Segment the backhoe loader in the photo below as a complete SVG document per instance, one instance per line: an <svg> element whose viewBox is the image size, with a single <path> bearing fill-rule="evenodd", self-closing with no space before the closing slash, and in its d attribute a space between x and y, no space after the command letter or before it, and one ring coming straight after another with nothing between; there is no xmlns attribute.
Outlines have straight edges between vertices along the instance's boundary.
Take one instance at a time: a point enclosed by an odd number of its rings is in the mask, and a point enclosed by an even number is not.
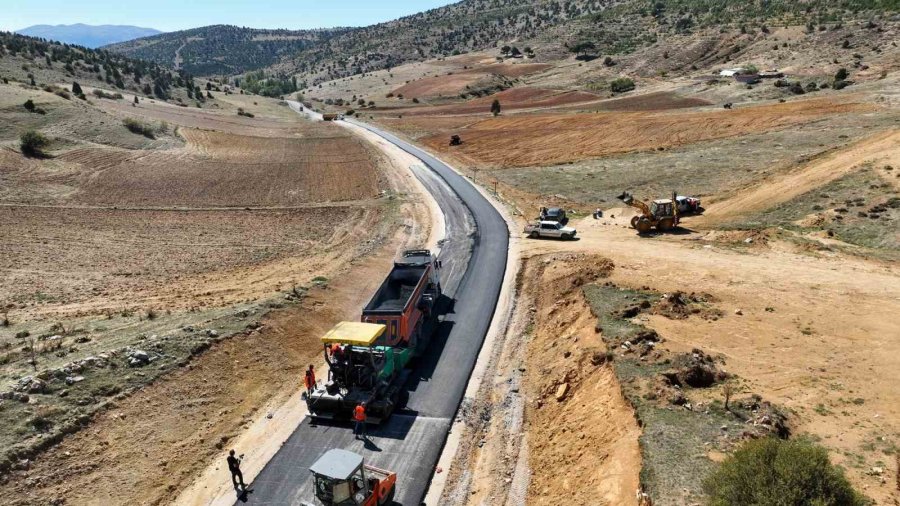
<svg viewBox="0 0 900 506"><path fill-rule="evenodd" d="M659 232L666 232L671 230L679 224L679 217L677 208L674 203L676 195L673 193L673 199L659 199L652 201L649 206L645 203L633 197L633 195L623 191L617 198L626 204L640 210L641 214L633 217L631 220L631 226L641 234L648 233L652 228L656 228Z"/></svg>

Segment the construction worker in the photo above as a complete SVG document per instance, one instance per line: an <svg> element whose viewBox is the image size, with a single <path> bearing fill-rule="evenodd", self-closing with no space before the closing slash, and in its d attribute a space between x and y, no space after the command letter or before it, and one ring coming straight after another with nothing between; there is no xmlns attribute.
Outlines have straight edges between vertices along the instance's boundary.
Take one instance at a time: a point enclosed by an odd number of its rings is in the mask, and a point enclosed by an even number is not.
<svg viewBox="0 0 900 506"><path fill-rule="evenodd" d="M316 387L316 381L314 369L314 365L310 364L308 369L305 373L304 383L307 391L307 395L310 395Z"/></svg>
<svg viewBox="0 0 900 506"><path fill-rule="evenodd" d="M240 468L240 464L243 457L243 453L240 457L235 457L235 451L233 448L229 453L227 460L228 467L231 473L233 485L237 490L239 484L242 490L247 488L243 481L243 477Z"/></svg>
<svg viewBox="0 0 900 506"><path fill-rule="evenodd" d="M353 418L355 422L354 435L355 433L355 439L359 439L361 434L362 439L366 439L366 423L365 404L364 402L357 405L354 409L353 414Z"/></svg>

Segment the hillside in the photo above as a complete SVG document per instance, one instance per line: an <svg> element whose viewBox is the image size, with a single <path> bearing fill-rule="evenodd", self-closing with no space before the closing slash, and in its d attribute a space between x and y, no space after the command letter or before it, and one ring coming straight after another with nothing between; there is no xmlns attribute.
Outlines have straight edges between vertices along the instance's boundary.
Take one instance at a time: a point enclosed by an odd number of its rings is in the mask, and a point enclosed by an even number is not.
<svg viewBox="0 0 900 506"><path fill-rule="evenodd" d="M163 33L157 29L125 25L88 25L79 23L70 25L35 25L17 31L18 34L92 48L158 34Z"/></svg>
<svg viewBox="0 0 900 506"><path fill-rule="evenodd" d="M104 48L131 57L152 61L161 65L175 66L195 75L233 75L270 66L287 57L297 54L325 41L336 34L343 33L347 29L317 30L273 30L246 28L227 25L214 25L204 27L168 33L108 46Z"/></svg>
<svg viewBox="0 0 900 506"><path fill-rule="evenodd" d="M718 27L757 31L780 25L798 25L813 29L824 24L871 17L898 11L898 0L811 0L800 2L780 0L763 3L737 1L679 0L668 2L645 0L575 0L564 2L553 0L464 0L454 4L368 27L311 31L261 30L220 25L158 35L153 37L109 46L110 50L160 63L181 65L195 75L234 75L260 69L271 75L294 76L312 86L333 79L390 68L406 63L514 44L523 49L531 43L545 46L536 59L563 55L581 42L590 41L600 54L625 53L654 43L662 36Z"/></svg>
<svg viewBox="0 0 900 506"><path fill-rule="evenodd" d="M210 104L216 106L213 95L208 91L204 94L195 84L189 73L177 72L156 63L132 58L108 51L58 43L6 32L0 32L0 78L4 82L18 82L33 88L57 89L59 85L71 86L74 81L83 86L97 87L116 91L101 98L123 100L122 93L131 93L158 100L173 101L182 106L192 105L198 107Z"/></svg>

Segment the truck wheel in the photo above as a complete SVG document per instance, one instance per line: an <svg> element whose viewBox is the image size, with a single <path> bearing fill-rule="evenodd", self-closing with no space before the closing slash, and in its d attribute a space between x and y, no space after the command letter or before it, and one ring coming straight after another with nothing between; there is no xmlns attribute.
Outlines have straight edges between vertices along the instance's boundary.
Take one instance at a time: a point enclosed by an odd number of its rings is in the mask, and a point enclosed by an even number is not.
<svg viewBox="0 0 900 506"><path fill-rule="evenodd" d="M562 235L562 239L565 240L571 240L573 239L573 235L569 234L564 234L566 235Z"/></svg>
<svg viewBox="0 0 900 506"><path fill-rule="evenodd" d="M532 231L529 235L529 237L535 239L539 237L539 233L536 231Z"/></svg>
<svg viewBox="0 0 900 506"><path fill-rule="evenodd" d="M640 234L644 234L650 231L652 227L650 221L646 219L639 219L636 224L635 227Z"/></svg>
<svg viewBox="0 0 900 506"><path fill-rule="evenodd" d="M392 486L389 492L383 497L378 501L378 505L381 506L392 505L395 494L395 486Z"/></svg>
<svg viewBox="0 0 900 506"><path fill-rule="evenodd" d="M657 229L662 232L667 232L674 228L674 220L670 218L667 218L660 221L657 225Z"/></svg>
<svg viewBox="0 0 900 506"><path fill-rule="evenodd" d="M635 216L631 219L630 223L632 227L633 228L637 229L638 227L638 221L642 218L639 216Z"/></svg>

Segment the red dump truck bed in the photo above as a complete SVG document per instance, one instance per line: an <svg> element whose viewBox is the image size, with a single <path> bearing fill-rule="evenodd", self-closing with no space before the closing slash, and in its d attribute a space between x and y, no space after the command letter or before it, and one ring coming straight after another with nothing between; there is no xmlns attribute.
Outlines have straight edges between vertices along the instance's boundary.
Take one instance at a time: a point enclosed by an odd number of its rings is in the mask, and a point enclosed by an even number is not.
<svg viewBox="0 0 900 506"><path fill-rule="evenodd" d="M429 250L408 250L395 263L390 273L363 310L361 322L385 324L387 328L377 345L416 347L426 321L433 316L433 307L440 294L439 263Z"/></svg>

